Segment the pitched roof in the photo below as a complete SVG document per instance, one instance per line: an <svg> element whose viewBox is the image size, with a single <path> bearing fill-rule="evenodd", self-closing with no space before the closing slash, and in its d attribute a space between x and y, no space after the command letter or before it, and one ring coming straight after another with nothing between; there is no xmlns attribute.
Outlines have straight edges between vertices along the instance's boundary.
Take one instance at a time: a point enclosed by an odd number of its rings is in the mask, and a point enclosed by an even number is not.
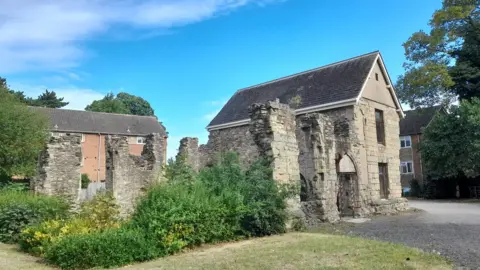
<svg viewBox="0 0 480 270"><path fill-rule="evenodd" d="M425 128L430 122L438 111L442 110L442 106L434 106L432 107L413 110L405 111L405 117L400 120L400 136L420 134L422 133L422 128Z"/></svg>
<svg viewBox="0 0 480 270"><path fill-rule="evenodd" d="M122 135L145 135L153 133L158 133L166 135L165 129L158 121L155 117L118 114L95 112L61 109L57 109L38 107L29 107L33 110L46 115L48 117L50 124L50 129L54 131L88 133L115 134Z"/></svg>
<svg viewBox="0 0 480 270"><path fill-rule="evenodd" d="M361 91L363 85L379 53L380 52L376 51L371 53L363 55L304 72L243 89L237 91L224 106L222 109L210 123L209 126L214 126L246 119L249 117L248 108L252 103L261 103L274 100L278 98L280 102L288 104L291 98L296 96L300 96L301 101L300 105L297 109L337 102L357 98Z"/></svg>

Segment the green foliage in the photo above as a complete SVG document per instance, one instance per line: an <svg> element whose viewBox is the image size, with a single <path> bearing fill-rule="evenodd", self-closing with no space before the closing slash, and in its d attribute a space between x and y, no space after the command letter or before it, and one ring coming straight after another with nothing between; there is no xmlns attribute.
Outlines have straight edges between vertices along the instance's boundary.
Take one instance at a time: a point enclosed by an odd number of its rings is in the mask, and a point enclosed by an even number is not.
<svg viewBox="0 0 480 270"><path fill-rule="evenodd" d="M404 65L406 69L406 73L398 78L396 88L402 102L408 103L411 107L430 106L435 103L447 103L451 102L453 97L458 93L451 90L454 83L451 76L448 71L450 65L455 63L454 59L455 53L461 50L463 42L468 32L468 29L474 24L478 24L480 19L480 9L478 3L476 4L472 1L454 1L444 0L441 9L435 11L429 23L431 29L429 33L423 31L419 31L415 33L403 44L407 61Z"/></svg>
<svg viewBox="0 0 480 270"><path fill-rule="evenodd" d="M88 221L77 218L66 220L48 220L25 228L20 234L18 242L22 250L36 255L43 256L48 247L66 237L70 235L86 234L95 231L90 225Z"/></svg>
<svg viewBox="0 0 480 270"><path fill-rule="evenodd" d="M174 160L169 158L167 166L165 166L165 172L164 176L171 182L178 182L188 183L193 182L196 178L196 174L192 168L186 164L186 155L180 155Z"/></svg>
<svg viewBox="0 0 480 270"><path fill-rule="evenodd" d="M98 193L92 200L83 203L80 208L79 214L70 219L64 219L48 220L38 224L28 227L22 231L19 242L22 249L28 252L41 255L53 244L70 235L75 235L103 231L108 229L120 227L119 206L115 203L115 199L110 192Z"/></svg>
<svg viewBox="0 0 480 270"><path fill-rule="evenodd" d="M0 175L5 175L9 176L16 175L30 176L34 174L36 167L38 155L45 145L47 134L48 123L46 117L30 111L28 107L16 99L14 95L10 94L6 86L0 86ZM6 85L6 83L1 84Z"/></svg>
<svg viewBox="0 0 480 270"><path fill-rule="evenodd" d="M139 230L121 229L112 229L107 231L88 234L73 235L64 238L47 249L45 255L46 261L56 265L63 269L87 269L99 266L105 268L124 265L134 262L140 262L150 260L160 255L156 246L156 240L144 234L144 232Z"/></svg>
<svg viewBox="0 0 480 270"><path fill-rule="evenodd" d="M86 106L85 109L87 111L99 112L114 113L125 114L129 114L129 110L128 109L125 105L124 103L117 99L115 97L113 93L109 93L102 99L93 101L92 104Z"/></svg>
<svg viewBox="0 0 480 270"><path fill-rule="evenodd" d="M480 97L480 22L474 23L473 22L467 30L463 44L461 49L452 53L456 61L455 66L450 69L449 73L454 83L455 83L452 89L454 93L458 94L459 98L469 100L474 97Z"/></svg>
<svg viewBox="0 0 480 270"><path fill-rule="evenodd" d="M141 200L133 216L131 225L142 229L159 241L161 249L168 253L177 251L184 247L206 243L211 243L253 236L262 236L285 232L285 223L287 218L285 200L291 194L280 189L272 178L270 169L265 162L260 160L256 162L246 171L242 170L236 154L228 154L223 156L218 164L212 167L203 169L198 176L190 173L182 160L176 161L181 164L170 164L169 178L174 180L155 187Z"/></svg>
<svg viewBox="0 0 480 270"><path fill-rule="evenodd" d="M45 92L38 96L37 100L32 100L28 105L41 107L56 108L60 108L64 107L70 103L68 102L63 102L64 98L58 98L55 92L53 91L45 90Z"/></svg>
<svg viewBox="0 0 480 270"><path fill-rule="evenodd" d="M102 230L108 228L117 227L120 223L120 208L115 199L112 192L101 192L96 194L96 195L92 200L84 202L81 206L78 216L81 219L88 221L90 227L96 230Z"/></svg>
<svg viewBox="0 0 480 270"><path fill-rule="evenodd" d="M88 174L81 174L81 188L84 189L88 188L88 186L91 181L89 178Z"/></svg>
<svg viewBox="0 0 480 270"><path fill-rule="evenodd" d="M63 218L68 216L70 207L67 202L59 198L42 195L34 195L30 193L5 190L0 190L0 241L9 243L16 242L21 231L27 226L50 219Z"/></svg>
<svg viewBox="0 0 480 270"><path fill-rule="evenodd" d="M461 175L472 177L480 175L480 98L473 98L471 102L467 101L462 101L459 107L452 107L450 114L440 114L435 117L425 131L420 145L420 149L424 163L429 175L436 179L446 177L453 177Z"/></svg>
<svg viewBox="0 0 480 270"><path fill-rule="evenodd" d="M418 180L416 179L412 179L410 182L410 191L409 196L414 197L423 197L423 190Z"/></svg>
<svg viewBox="0 0 480 270"><path fill-rule="evenodd" d="M119 93L118 93L116 98L122 102L127 108L129 110L129 114L147 116L154 116L154 111L148 102L142 98L123 92Z"/></svg>
<svg viewBox="0 0 480 270"><path fill-rule="evenodd" d="M149 103L145 100L143 98L128 94L129 93L120 92L116 96L112 93L107 94L103 99L94 101L94 102L86 107L85 110L90 111L101 112L114 113L127 114L149 116L153 116L154 112Z"/></svg>

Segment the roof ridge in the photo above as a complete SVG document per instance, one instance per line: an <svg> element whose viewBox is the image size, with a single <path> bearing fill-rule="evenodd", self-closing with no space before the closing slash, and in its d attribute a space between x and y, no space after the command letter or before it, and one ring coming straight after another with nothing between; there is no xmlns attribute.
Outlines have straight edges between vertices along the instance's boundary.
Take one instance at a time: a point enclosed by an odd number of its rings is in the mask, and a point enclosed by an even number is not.
<svg viewBox="0 0 480 270"><path fill-rule="evenodd" d="M116 113L100 112L90 111L73 109L55 108L46 107L34 106L27 106L35 109L36 108L52 110L70 111L77 112L85 112L95 114L99 114L118 115L123 116L142 117L153 118L158 119L154 116L148 116L140 115L126 114Z"/></svg>
<svg viewBox="0 0 480 270"><path fill-rule="evenodd" d="M280 81L288 79L305 74L323 69L329 67L330 67L344 63L374 54L378 54L381 52L378 50L372 52L353 57L343 60L335 62L322 66L305 71L286 76L271 80L266 82L243 88L240 89L236 91L234 95L240 92L254 88L266 85Z"/></svg>

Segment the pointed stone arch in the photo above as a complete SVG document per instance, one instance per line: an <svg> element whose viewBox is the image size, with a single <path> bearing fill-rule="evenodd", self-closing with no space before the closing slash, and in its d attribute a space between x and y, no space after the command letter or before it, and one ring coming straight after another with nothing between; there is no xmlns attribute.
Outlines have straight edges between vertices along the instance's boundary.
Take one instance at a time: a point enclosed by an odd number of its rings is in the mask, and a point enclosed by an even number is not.
<svg viewBox="0 0 480 270"><path fill-rule="evenodd" d="M355 173L357 172L355 164L353 160L351 159L349 155L346 154L342 156L338 163L338 173Z"/></svg>

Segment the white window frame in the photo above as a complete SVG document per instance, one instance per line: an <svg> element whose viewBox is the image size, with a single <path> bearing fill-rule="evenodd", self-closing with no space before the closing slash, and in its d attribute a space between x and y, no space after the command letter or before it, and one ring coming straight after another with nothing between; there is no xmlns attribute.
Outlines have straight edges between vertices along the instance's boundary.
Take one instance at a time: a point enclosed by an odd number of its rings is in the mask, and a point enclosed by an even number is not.
<svg viewBox="0 0 480 270"><path fill-rule="evenodd" d="M85 134L81 134L82 138L81 136L81 142L84 143L85 141L85 136L86 138Z"/></svg>
<svg viewBox="0 0 480 270"><path fill-rule="evenodd" d="M136 137L136 144L145 144L146 140L146 137L144 137L138 136L140 137Z"/></svg>
<svg viewBox="0 0 480 270"><path fill-rule="evenodd" d="M414 174L414 170L413 161L402 161L400 164L400 174L406 175L407 174ZM409 173L408 168L408 164L410 164L411 171Z"/></svg>
<svg viewBox="0 0 480 270"><path fill-rule="evenodd" d="M412 141L411 136L401 136L400 139L400 146L402 149L405 148L412 148ZM402 141L403 141L405 146L402 147ZM407 141L409 145L407 147Z"/></svg>

